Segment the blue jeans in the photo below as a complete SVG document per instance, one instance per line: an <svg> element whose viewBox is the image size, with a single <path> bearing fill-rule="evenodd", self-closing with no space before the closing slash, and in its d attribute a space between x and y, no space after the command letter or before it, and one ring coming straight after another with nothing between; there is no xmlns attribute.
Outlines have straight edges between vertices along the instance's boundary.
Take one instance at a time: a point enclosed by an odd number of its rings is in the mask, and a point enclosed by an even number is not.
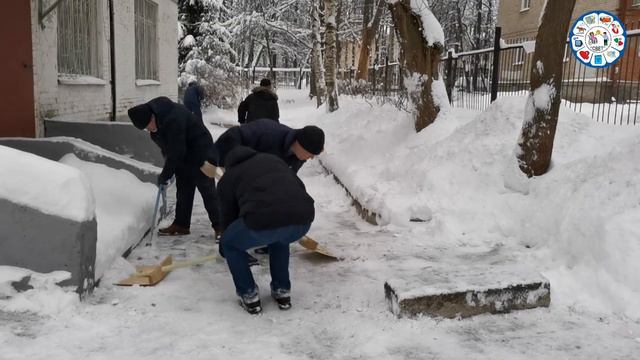
<svg viewBox="0 0 640 360"><path fill-rule="evenodd" d="M289 275L289 244L298 240L308 232L311 224L299 225L292 225L266 230L252 230L247 227L243 219L239 218L232 223L223 233L220 242L236 288L236 293L240 296L253 294L257 292L257 288L249 266L247 250L256 247L268 246L272 290L291 290Z"/></svg>

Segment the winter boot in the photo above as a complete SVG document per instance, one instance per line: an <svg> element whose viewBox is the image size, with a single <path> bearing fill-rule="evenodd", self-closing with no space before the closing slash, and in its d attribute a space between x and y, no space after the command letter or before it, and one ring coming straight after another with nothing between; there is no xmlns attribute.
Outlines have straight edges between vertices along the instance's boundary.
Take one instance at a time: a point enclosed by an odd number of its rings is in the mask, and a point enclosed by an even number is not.
<svg viewBox="0 0 640 360"><path fill-rule="evenodd" d="M158 234L161 236L173 236L186 235L190 234L190 229L188 228L183 227L174 223L172 223L169 227L163 228L158 230Z"/></svg>
<svg viewBox="0 0 640 360"><path fill-rule="evenodd" d="M255 293L246 295L240 296L239 302L242 307L250 314L255 315L260 314L262 310L261 303L258 290L256 289Z"/></svg>
<svg viewBox="0 0 640 360"><path fill-rule="evenodd" d="M275 300L280 310L288 310L291 308L291 304L290 291L288 290L282 289L278 289L276 290L272 290L271 293L272 298Z"/></svg>

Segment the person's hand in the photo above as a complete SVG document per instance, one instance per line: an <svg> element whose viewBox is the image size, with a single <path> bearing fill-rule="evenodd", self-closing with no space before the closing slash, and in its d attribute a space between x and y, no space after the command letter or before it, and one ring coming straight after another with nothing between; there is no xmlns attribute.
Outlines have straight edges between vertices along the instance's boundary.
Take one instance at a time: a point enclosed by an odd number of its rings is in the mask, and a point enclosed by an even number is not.
<svg viewBox="0 0 640 360"><path fill-rule="evenodd" d="M169 181L169 179L165 178L161 173L157 178L157 186L162 189L167 187L166 186L168 185Z"/></svg>

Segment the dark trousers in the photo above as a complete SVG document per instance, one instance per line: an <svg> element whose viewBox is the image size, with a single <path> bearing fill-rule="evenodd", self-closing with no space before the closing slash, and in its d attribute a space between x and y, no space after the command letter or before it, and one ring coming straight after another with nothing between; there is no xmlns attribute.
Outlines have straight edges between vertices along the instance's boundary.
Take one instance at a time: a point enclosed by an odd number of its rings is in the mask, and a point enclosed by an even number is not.
<svg viewBox="0 0 640 360"><path fill-rule="evenodd" d="M176 205L176 211L174 223L185 228L190 228L195 189L197 188L202 197L206 211L213 227L218 229L219 219L219 206L216 195L215 181L209 178L201 172L199 168L194 167L179 168L176 172L176 196L177 200Z"/></svg>
<svg viewBox="0 0 640 360"><path fill-rule="evenodd" d="M308 232L311 224L299 225L292 225L266 230L251 230L246 225L241 217L232 223L223 233L220 243L235 285L237 295L241 296L256 293L257 288L248 263L248 255L246 251L251 248L261 246L268 246L271 278L271 291L284 290L289 291L291 286L289 275L289 244L298 240Z"/></svg>

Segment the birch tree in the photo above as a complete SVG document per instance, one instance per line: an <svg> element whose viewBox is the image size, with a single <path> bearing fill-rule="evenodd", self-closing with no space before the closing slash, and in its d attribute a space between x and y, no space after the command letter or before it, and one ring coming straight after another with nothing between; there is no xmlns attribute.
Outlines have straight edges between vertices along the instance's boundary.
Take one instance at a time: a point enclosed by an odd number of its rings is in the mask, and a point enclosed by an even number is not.
<svg viewBox="0 0 640 360"><path fill-rule="evenodd" d="M326 91L325 72L323 64L323 59L321 47L320 25L319 2L321 0L313 0L311 8L312 28L312 38L313 42L312 57L312 64L315 83L316 87L315 88L317 103L317 107L320 107L324 102Z"/></svg>
<svg viewBox="0 0 640 360"><path fill-rule="evenodd" d="M327 106L327 112L333 112L339 109L336 81L336 14L337 16L335 0L325 0L325 22L326 30L325 34L326 42L326 51L325 58L326 78Z"/></svg>
<svg viewBox="0 0 640 360"><path fill-rule="evenodd" d="M541 20L536 39L535 52L533 58L530 80L531 89L527 101L521 134L518 140L517 158L520 170L529 177L541 175L547 172L551 159L561 98L562 75L564 52L567 34L576 0L565 0L561 1L547 1Z"/></svg>

